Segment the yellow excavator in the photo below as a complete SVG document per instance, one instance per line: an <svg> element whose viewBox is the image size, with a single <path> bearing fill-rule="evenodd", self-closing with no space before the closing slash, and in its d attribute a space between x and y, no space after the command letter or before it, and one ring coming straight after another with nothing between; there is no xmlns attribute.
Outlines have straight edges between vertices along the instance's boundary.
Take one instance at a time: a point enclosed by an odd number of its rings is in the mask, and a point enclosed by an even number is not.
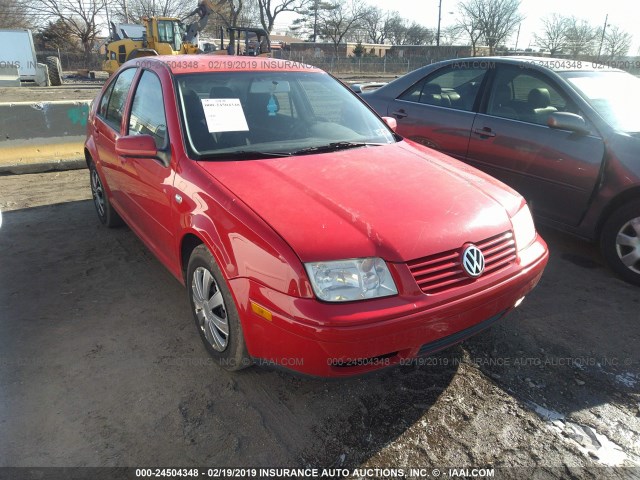
<svg viewBox="0 0 640 480"><path fill-rule="evenodd" d="M182 20L171 17L153 17L144 19L145 26L131 25L117 26L112 22L109 42L106 46L106 58L103 63L102 68L111 75L124 63L131 59L147 56L203 53L199 48L197 42L198 33L207 25L210 15L214 13L214 6L211 0L201 0L195 10ZM268 33L263 29L234 27L227 29L231 39L238 38L237 42L230 42L233 46L237 43L238 47L224 49L222 37L220 49L211 53L216 55L233 54L258 55L269 55L271 50ZM185 27L184 20L197 15L197 19ZM245 48L240 50L240 43L243 32L245 39Z"/></svg>

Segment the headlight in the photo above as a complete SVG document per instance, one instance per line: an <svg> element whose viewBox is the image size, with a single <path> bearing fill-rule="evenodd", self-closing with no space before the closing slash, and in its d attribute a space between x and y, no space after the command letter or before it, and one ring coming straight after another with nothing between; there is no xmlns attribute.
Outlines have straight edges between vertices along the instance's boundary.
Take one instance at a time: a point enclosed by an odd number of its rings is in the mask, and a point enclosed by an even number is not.
<svg viewBox="0 0 640 480"><path fill-rule="evenodd" d="M330 302L342 302L374 298L388 296L397 294L397 289L385 262L379 258L364 258L338 261L306 263L305 267L310 279L314 292L319 299Z"/></svg>
<svg viewBox="0 0 640 480"><path fill-rule="evenodd" d="M516 244L518 250L522 250L529 246L536 239L536 229L529 209L527 205L526 205L513 216L511 220L513 227Z"/></svg>

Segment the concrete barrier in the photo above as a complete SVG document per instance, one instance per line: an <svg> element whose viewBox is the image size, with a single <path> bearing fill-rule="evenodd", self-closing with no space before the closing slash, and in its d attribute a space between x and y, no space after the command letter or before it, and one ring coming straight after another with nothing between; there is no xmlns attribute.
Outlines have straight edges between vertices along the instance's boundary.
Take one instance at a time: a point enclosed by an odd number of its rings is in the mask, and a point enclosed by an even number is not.
<svg viewBox="0 0 640 480"><path fill-rule="evenodd" d="M17 66L13 65L4 65L0 61L0 87L20 87L20 78Z"/></svg>
<svg viewBox="0 0 640 480"><path fill-rule="evenodd" d="M83 145L85 138L87 121L91 100L81 101L23 102L0 103L0 172L42 171L59 168L66 168L66 164L82 166L83 159Z"/></svg>

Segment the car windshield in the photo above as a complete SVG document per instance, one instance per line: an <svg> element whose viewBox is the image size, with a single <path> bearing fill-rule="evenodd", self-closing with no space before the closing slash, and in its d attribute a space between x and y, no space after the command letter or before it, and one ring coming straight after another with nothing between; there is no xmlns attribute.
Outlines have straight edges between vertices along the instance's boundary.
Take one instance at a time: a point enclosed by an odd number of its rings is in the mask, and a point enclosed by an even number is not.
<svg viewBox="0 0 640 480"><path fill-rule="evenodd" d="M572 84L602 117L614 128L626 132L633 133L640 132L640 117L638 113L640 109L640 79L626 72L612 71L604 72L565 72L560 74Z"/></svg>
<svg viewBox="0 0 640 480"><path fill-rule="evenodd" d="M197 159L230 158L291 155L395 143L394 135L388 127L345 87L328 75L316 72L245 71L239 72L210 72L175 76L181 103L181 114L190 151Z"/></svg>

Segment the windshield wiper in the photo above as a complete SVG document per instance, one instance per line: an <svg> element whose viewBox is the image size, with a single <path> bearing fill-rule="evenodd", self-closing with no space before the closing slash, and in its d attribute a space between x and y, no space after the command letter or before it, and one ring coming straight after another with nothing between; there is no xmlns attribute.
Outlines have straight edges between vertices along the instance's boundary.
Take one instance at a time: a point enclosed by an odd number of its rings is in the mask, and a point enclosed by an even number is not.
<svg viewBox="0 0 640 480"><path fill-rule="evenodd" d="M287 152L275 152L253 151L241 150L243 151L237 151L223 152L211 154L203 154L201 160L217 160L219 159L224 160L245 160L266 158L291 156L291 154Z"/></svg>
<svg viewBox="0 0 640 480"><path fill-rule="evenodd" d="M340 141L338 142L333 142L326 145L317 146L304 148L293 152L292 151L291 155L302 155L307 154L327 152L340 150L354 148L370 146L375 146L388 145L385 143L353 142L347 141Z"/></svg>

